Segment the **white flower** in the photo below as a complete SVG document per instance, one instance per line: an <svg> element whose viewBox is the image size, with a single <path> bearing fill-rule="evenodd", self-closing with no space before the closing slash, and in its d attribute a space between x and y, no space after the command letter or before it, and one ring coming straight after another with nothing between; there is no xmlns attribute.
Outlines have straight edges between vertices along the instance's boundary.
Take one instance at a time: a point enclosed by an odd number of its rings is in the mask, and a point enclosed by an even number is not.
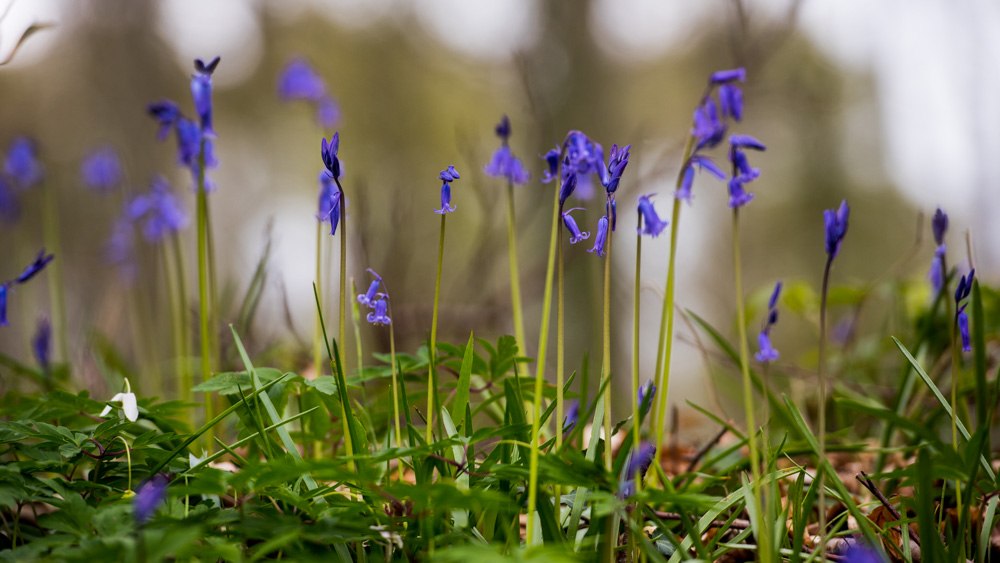
<svg viewBox="0 0 1000 563"><path fill-rule="evenodd" d="M138 417L137 397L130 390L130 385L127 379L125 381L126 392L117 394L108 402L116 402L120 401L122 405L121 407L127 419L132 422L136 421ZM112 408L109 404L101 412L99 416L103 417L111 412Z"/></svg>

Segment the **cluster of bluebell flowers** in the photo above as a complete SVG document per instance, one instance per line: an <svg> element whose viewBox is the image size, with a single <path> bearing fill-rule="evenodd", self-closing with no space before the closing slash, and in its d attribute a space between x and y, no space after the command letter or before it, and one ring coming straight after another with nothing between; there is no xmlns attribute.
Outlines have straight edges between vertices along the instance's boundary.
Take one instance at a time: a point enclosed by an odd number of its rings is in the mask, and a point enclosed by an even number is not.
<svg viewBox="0 0 1000 563"><path fill-rule="evenodd" d="M306 101L314 106L317 120L322 127L331 128L337 124L340 116L340 109L334 98L329 94L326 83L306 60L300 57L295 57L289 61L278 77L277 94L283 101Z"/></svg>
<svg viewBox="0 0 1000 563"><path fill-rule="evenodd" d="M945 268L946 246L944 239L949 223L948 217L941 208L937 208L932 219L932 231L936 246L934 255L928 277L931 283L933 291L933 296L936 298L943 288L946 275Z"/></svg>
<svg viewBox="0 0 1000 563"><path fill-rule="evenodd" d="M759 351L754 356L760 363L766 363L776 361L779 357L779 352L772 347L770 336L770 330L776 323L778 319L778 313L777 306L782 288L782 283L779 279L775 286L768 303L768 313L761 331L758 336Z"/></svg>
<svg viewBox="0 0 1000 563"><path fill-rule="evenodd" d="M188 225L188 217L178 196L174 194L171 186L164 176L158 175L153 178L148 193L139 195L133 198L126 207L126 216L128 220L141 225L144 238L150 243L158 243L171 234L178 232Z"/></svg>
<svg viewBox="0 0 1000 563"><path fill-rule="evenodd" d="M388 292L379 290L384 288L382 277L376 272L370 268L366 270L374 277L366 293L357 295L357 301L373 310L367 314L367 321L375 325L386 325L391 324L391 320L388 314Z"/></svg>
<svg viewBox="0 0 1000 563"><path fill-rule="evenodd" d="M32 263L27 266L20 275L13 279L0 283L0 326L10 326L7 317L8 293L16 286L25 283L35 276L43 269L54 259L54 255L45 253L44 248L38 254Z"/></svg>
<svg viewBox="0 0 1000 563"><path fill-rule="evenodd" d="M501 145L493 154L489 163L484 166L484 172L487 176L497 178L505 178L511 185L524 185L530 178L530 174L524 167L521 161L513 155L508 143L511 132L510 121L505 114L495 129L497 135L502 141Z"/></svg>
<svg viewBox="0 0 1000 563"><path fill-rule="evenodd" d="M954 295L956 307L956 323L958 327L962 343L962 347L965 352L971 351L970 341L969 324L968 317L965 310L968 304L967 298L970 296L974 279L975 269L973 268L967 276L962 276L957 287Z"/></svg>
<svg viewBox="0 0 1000 563"><path fill-rule="evenodd" d="M175 102L168 100L154 102L148 106L148 112L159 124L158 139L164 140L171 130L175 132L178 149L178 157L180 164L191 171L196 183L202 176L202 160L206 168L213 168L219 165L214 152L214 140L217 136L214 129L211 95L212 91L212 75L221 59L217 57L206 63L200 59L195 59L195 72L192 77L191 90L198 119L197 122L184 116ZM208 179L204 177L204 190L211 191L214 186Z"/></svg>
<svg viewBox="0 0 1000 563"><path fill-rule="evenodd" d="M444 215L457 209L451 205L451 191L450 184L455 180L460 178L459 174L451 164L448 168L440 172L439 177L442 181L442 185L440 195L441 205L441 209L434 210L436 213Z"/></svg>

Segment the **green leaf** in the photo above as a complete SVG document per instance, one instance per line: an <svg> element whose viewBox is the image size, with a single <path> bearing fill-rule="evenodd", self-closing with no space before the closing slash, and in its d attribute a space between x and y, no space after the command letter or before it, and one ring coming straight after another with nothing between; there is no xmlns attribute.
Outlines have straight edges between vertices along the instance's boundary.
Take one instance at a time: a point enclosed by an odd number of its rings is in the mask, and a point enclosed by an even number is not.
<svg viewBox="0 0 1000 563"><path fill-rule="evenodd" d="M461 366L455 399L452 405L451 420L459 420L458 427L464 427L466 407L468 405L470 392L472 367L474 351L474 336L470 331L470 336L466 348Z"/></svg>

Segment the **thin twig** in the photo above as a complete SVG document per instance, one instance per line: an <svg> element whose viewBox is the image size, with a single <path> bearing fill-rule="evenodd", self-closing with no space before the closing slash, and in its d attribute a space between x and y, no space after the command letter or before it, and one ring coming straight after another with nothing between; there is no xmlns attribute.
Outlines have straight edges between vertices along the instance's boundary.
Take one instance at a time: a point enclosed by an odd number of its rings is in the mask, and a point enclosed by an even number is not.
<svg viewBox="0 0 1000 563"><path fill-rule="evenodd" d="M750 528L751 524L749 520L736 518L732 521L722 520L713 520L706 526L715 528L728 527L739 530ZM662 520L679 521L683 519L681 515L677 513L654 511L655 516ZM693 518L689 517L689 520L694 521L696 520Z"/></svg>
<svg viewBox="0 0 1000 563"><path fill-rule="evenodd" d="M855 477L859 482L875 496L897 521L901 521L902 517L876 485L872 481L863 470ZM919 546L920 540L916 532L907 524L905 524L906 529L911 539Z"/></svg>
<svg viewBox="0 0 1000 563"><path fill-rule="evenodd" d="M695 470L696 466L700 461L710 450L713 447L718 443L728 430L726 427L722 427L718 433L700 449L696 453L687 467L685 473L691 473Z"/></svg>

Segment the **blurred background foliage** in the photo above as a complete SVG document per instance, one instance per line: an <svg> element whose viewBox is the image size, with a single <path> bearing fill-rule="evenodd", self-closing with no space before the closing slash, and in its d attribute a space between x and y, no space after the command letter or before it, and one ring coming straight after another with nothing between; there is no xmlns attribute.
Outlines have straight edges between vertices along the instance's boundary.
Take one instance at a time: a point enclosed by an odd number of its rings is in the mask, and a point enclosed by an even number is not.
<svg viewBox="0 0 1000 563"><path fill-rule="evenodd" d="M194 209L190 176L176 165L173 141L158 143L145 105L166 96L193 114L188 87L191 59L222 54L214 97L220 167L212 173L219 189L211 195L220 276L234 304L243 296L269 238L273 243L260 310L245 341L272 364L310 372L317 181L320 139L334 132L319 128L306 104L281 102L276 93L276 76L293 56L305 57L324 78L337 101L350 230L349 273L364 287L366 266L377 269L391 289L398 348L412 352L429 334L438 225L438 172L453 163L460 172L446 244L439 341L464 342L470 330L491 341L513 330L509 305L503 184L481 173L497 143L492 127L505 112L514 124L511 145L532 172L532 182L516 189L520 258L529 342L537 342L553 185L539 184L543 155L571 129L580 129L605 146L632 143L632 161L617 196L622 217L614 244L614 371L625 375L630 367L634 208L638 195L655 192L660 213L667 216L683 142L710 71L746 66L746 118L737 130L765 141L769 149L753 162L763 170L754 201L742 214L745 278L755 327L775 279L787 283L782 322L771 335L783 358L771 376L811 385L817 331L818 287L824 259L821 212L848 198L852 207L850 231L834 271L834 286L853 285L833 310L833 322L856 317L852 345L883 349L896 322L930 300L924 277L931 257L927 202L906 193L886 167L885 97L873 67L844 64L818 43L815 3L717 1L700 3L629 0L476 2L418 0L205 2L108 0L85 2L21 0L0 25L0 54L32 20L56 24L28 41L10 66L0 67L0 149L20 134L38 139L48 189L57 190L69 319L72 386L105 393L93 350L95 342L112 342L131 366L167 362L170 349L163 274L152 248L141 247L139 277L127 284L105 260L104 246L123 202L119 195L101 196L83 189L78 167L89 150L108 144L121 154L129 193L144 192L154 174L165 174ZM694 205L683 210L677 302L734 335L730 217L723 184L703 175L696 181ZM680 321L670 402L721 400L735 418L737 372L709 345L702 355L691 328ZM578 370L584 351L600 351L600 261L579 245L568 250L567 368ZM669 240L666 235L643 245L642 380L652 376ZM21 216L1 226L0 280L14 276L42 244L40 195L35 191L21 194ZM13 326L0 329L0 352L29 361L32 328L49 307L44 283L22 287L10 307ZM363 326L365 354L388 350L387 331ZM594 202L577 220L592 232L604 206ZM137 306L152 321L135 328L128 309ZM336 245L328 238L329 277L335 276ZM626 376L617 381L622 408L628 404ZM147 351L135 344L141 332L156 344ZM971 226L953 212L953 234ZM865 383L882 378L875 363ZM193 259L194 231L184 233ZM918 131L922 116L913 113L911 131ZM951 251L965 255L956 233ZM701 418L685 409L682 423ZM662 34L646 29L663 21Z"/></svg>

